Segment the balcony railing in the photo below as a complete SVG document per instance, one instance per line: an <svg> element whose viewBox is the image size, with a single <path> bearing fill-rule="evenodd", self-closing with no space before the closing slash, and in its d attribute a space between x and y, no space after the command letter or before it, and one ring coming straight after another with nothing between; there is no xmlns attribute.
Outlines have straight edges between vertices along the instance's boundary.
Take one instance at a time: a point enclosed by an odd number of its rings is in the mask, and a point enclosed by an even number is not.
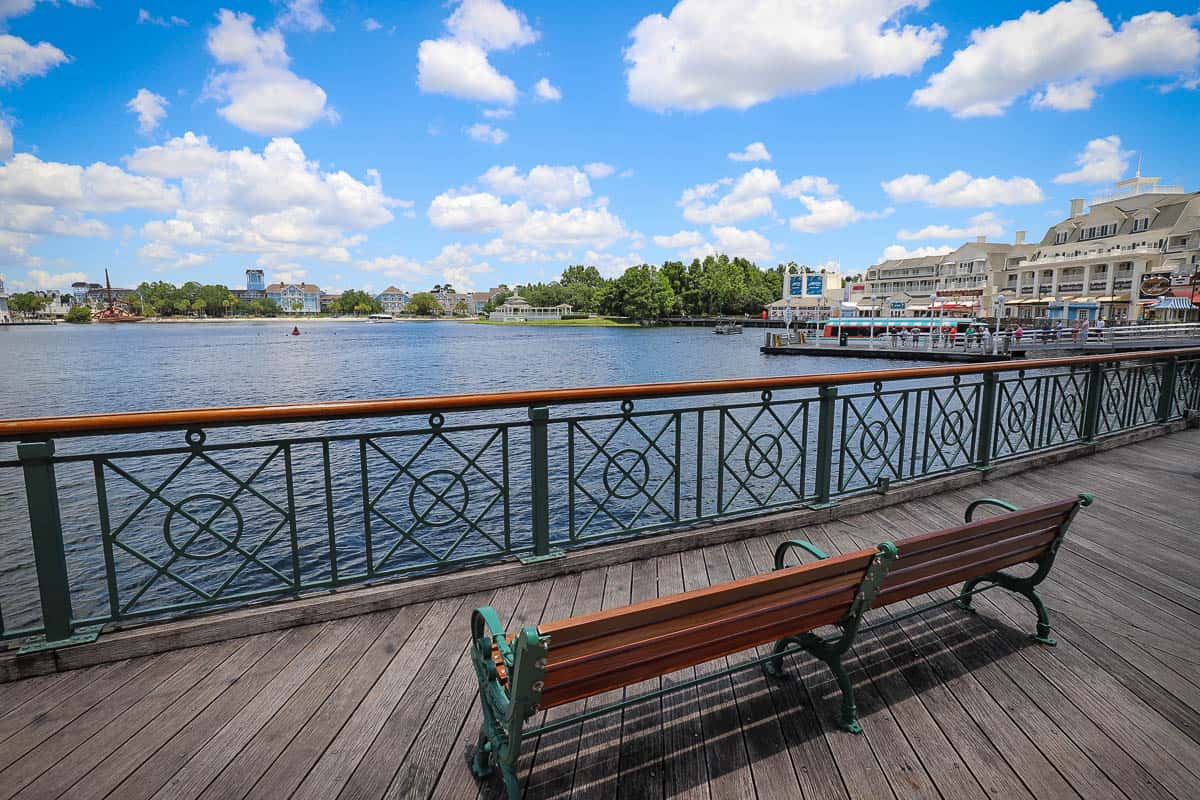
<svg viewBox="0 0 1200 800"><path fill-rule="evenodd" d="M891 484L959 471L1181 417L1200 404L1200 348L1185 350L803 376L286 405L0 420L0 442L15 442L15 457L0 461L0 490L27 500L0 506L0 529L8 542L23 543L30 568L6 579L0 634L5 639L37 637L28 647L55 646L92 637L99 625L180 614L512 558L547 559L563 549L784 508L823 507L855 493L883 491Z"/></svg>

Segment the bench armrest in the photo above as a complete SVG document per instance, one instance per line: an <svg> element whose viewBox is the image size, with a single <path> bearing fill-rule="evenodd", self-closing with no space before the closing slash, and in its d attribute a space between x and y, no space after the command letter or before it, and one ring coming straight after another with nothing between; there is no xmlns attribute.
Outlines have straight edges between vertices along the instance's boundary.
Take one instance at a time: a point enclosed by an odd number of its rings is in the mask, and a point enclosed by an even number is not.
<svg viewBox="0 0 1200 800"><path fill-rule="evenodd" d="M975 509L980 506L985 505L992 505L1000 507L1007 511L1011 512L1020 511L1019 507L1004 501L992 498L983 498L972 502L968 505L964 514L964 522L971 522Z"/></svg>
<svg viewBox="0 0 1200 800"><path fill-rule="evenodd" d="M489 606L484 606L476 609L472 616L472 636L475 641L484 636L489 636L494 644L499 650L506 664L511 667L513 660L513 654L501 622L495 610Z"/></svg>
<svg viewBox="0 0 1200 800"><path fill-rule="evenodd" d="M789 549L794 547L802 549L806 551L817 559L822 560L829 558L828 554L810 542L802 540L789 540L780 544L776 549L774 559L775 569L782 569L784 557Z"/></svg>

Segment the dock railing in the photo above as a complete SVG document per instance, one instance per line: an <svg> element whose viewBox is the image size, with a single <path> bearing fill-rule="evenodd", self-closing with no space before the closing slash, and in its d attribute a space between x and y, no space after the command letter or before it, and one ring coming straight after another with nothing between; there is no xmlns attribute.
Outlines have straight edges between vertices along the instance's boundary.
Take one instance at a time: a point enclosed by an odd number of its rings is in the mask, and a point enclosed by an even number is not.
<svg viewBox="0 0 1200 800"><path fill-rule="evenodd" d="M988 466L996 462L1179 419L1200 406L1200 348L1093 356L812 375L481 394L0 420L0 491L26 500L0 508L0 535L27 544L29 574L9 580L0 611L0 638L27 640L26 647L52 647L92 638L101 625L157 618L519 557L524 560L552 558L563 549L786 508L824 507L855 493L886 491L892 484Z"/></svg>

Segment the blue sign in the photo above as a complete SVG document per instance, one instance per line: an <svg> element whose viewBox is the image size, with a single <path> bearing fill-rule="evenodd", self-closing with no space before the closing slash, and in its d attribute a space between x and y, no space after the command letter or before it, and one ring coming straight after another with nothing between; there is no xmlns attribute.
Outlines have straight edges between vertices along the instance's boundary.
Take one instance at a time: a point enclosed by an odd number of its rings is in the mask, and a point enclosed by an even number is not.
<svg viewBox="0 0 1200 800"><path fill-rule="evenodd" d="M791 276L789 284L789 294L793 296L799 296L803 294L802 287L802 280L801 276Z"/></svg>
<svg viewBox="0 0 1200 800"><path fill-rule="evenodd" d="M890 304L890 308L893 310L903 310L907 304L903 301L892 301Z"/></svg>
<svg viewBox="0 0 1200 800"><path fill-rule="evenodd" d="M805 284L806 289L805 294L812 296L818 296L823 295L825 275L817 274L813 275L805 275L806 279Z"/></svg>

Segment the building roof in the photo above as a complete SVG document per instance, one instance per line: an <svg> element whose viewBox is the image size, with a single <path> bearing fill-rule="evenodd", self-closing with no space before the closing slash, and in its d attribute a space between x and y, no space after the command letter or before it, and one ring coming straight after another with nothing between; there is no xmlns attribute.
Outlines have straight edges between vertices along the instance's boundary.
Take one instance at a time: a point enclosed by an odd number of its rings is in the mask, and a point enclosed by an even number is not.
<svg viewBox="0 0 1200 800"><path fill-rule="evenodd" d="M398 288L393 285L389 285L389 286L380 292L380 295L387 294L405 294L402 290Z"/></svg>
<svg viewBox="0 0 1200 800"><path fill-rule="evenodd" d="M274 283L267 285L265 292L276 293L287 287L296 287L306 293L320 293L321 291L318 285L303 283L293 284Z"/></svg>

